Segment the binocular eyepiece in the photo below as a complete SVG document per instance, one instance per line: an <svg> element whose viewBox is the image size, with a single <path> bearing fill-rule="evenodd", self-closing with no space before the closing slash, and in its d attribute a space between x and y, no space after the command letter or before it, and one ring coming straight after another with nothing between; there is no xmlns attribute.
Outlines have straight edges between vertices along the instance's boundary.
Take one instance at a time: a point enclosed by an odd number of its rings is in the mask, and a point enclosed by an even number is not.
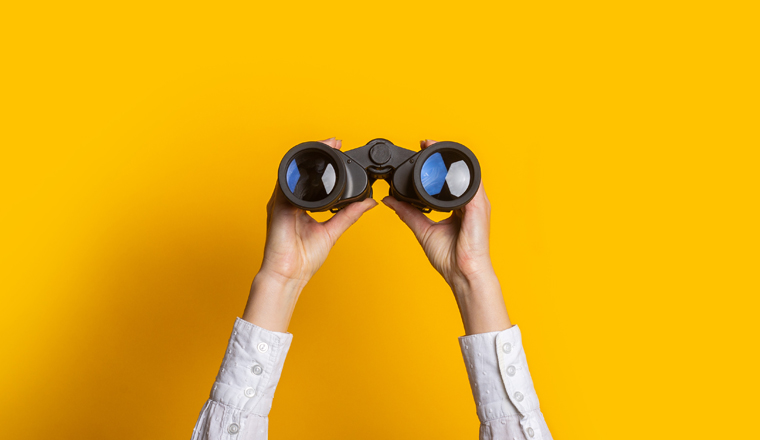
<svg viewBox="0 0 760 440"><path fill-rule="evenodd" d="M372 196L372 184L378 179L385 179L390 185L389 194L398 200L408 202L425 213L433 210L446 212L460 208L469 202L478 190L481 177L479 164L474 154L464 145L451 141L439 142L418 152L398 147L386 139L378 138L361 147L343 152L318 141L304 142L294 147L285 154L279 166L278 184L290 202L302 209L315 212L328 210L335 212L351 203L361 201Z"/></svg>

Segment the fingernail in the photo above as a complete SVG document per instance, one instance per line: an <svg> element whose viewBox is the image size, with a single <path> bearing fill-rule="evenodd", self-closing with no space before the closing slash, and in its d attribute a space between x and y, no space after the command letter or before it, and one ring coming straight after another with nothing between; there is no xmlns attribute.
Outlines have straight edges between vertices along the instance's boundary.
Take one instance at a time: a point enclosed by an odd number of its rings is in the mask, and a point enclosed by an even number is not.
<svg viewBox="0 0 760 440"><path fill-rule="evenodd" d="M421 148L424 147L425 143L425 140L420 140L420 146Z"/></svg>
<svg viewBox="0 0 760 440"><path fill-rule="evenodd" d="M339 150L342 146L342 140L338 139L336 142L337 147Z"/></svg>

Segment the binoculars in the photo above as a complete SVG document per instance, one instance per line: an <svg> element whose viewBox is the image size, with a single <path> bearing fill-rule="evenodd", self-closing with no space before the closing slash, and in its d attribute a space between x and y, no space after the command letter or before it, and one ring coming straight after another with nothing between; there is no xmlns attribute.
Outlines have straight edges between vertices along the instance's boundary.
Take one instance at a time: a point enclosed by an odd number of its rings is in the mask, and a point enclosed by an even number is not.
<svg viewBox="0 0 760 440"><path fill-rule="evenodd" d="M474 154L464 145L450 141L438 142L422 151L414 151L402 148L385 139L377 138L360 147L344 152L317 141L304 142L287 151L280 164L278 174L278 183L282 191L291 203L304 210L315 212L329 210L334 213L351 203L361 201L372 196L372 184L378 179L385 179L390 185L389 194L398 200L407 202L423 212L438 211L447 212L460 208L469 202L478 190L481 177L479 164Z"/></svg>

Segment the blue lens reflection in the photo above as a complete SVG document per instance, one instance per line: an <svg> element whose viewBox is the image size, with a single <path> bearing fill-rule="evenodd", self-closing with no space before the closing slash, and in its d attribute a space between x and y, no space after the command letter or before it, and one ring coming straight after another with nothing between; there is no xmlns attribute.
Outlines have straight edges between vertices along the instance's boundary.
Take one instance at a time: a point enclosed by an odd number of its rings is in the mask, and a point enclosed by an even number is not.
<svg viewBox="0 0 760 440"><path fill-rule="evenodd" d="M424 163L421 170L421 180L423 188L429 195L434 196L440 193L444 185L447 173L447 169L441 154L439 153L434 153Z"/></svg>
<svg viewBox="0 0 760 440"><path fill-rule="evenodd" d="M295 191L296 184L297 184L300 177L300 172L297 165L295 160L292 160L288 168L286 178L288 187L292 193Z"/></svg>

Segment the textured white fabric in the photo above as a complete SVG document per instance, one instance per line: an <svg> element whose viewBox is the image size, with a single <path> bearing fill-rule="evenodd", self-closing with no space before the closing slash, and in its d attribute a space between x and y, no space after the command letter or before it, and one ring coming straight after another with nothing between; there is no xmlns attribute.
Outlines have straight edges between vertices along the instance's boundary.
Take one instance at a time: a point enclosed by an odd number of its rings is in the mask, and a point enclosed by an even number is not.
<svg viewBox="0 0 760 440"><path fill-rule="evenodd" d="M273 332L237 318L218 374L209 398L201 410L191 440L266 440L268 436L268 418L274 394L293 336L289 333ZM553 440L541 413L523 349L520 330L516 325L504 331L465 336L459 338L460 347L464 358L480 423L480 440Z"/></svg>
<svg viewBox="0 0 760 440"><path fill-rule="evenodd" d="M481 423L479 440L551 440L552 438L539 407L539 403L528 368L526 357L523 349L520 329L517 325L500 332L493 332L459 337L459 343L464 359L476 407L476 412Z"/></svg>
<svg viewBox="0 0 760 440"><path fill-rule="evenodd" d="M292 340L292 334L270 331L238 318L235 322L221 366L211 391L210 397L203 407L192 435L192 440L254 440L267 439L268 431L268 415L271 409L273 396L282 371L283 365Z"/></svg>

